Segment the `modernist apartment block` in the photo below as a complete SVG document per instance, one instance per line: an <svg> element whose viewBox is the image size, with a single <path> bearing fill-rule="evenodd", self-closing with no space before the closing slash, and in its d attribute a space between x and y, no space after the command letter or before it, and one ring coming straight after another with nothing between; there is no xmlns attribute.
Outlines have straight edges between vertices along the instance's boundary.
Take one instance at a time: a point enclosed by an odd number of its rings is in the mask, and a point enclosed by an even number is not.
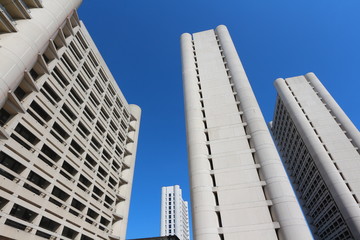
<svg viewBox="0 0 360 240"><path fill-rule="evenodd" d="M183 76L187 133L187 139L192 201L193 231L195 240L284 239L298 240L312 239L312 237L274 144L228 31L226 27L221 25L215 29L193 34L184 33L181 37Z"/></svg>
<svg viewBox="0 0 360 240"><path fill-rule="evenodd" d="M83 240L98 239L125 239L127 221L140 118L140 108L127 103L110 72L83 24L79 20L76 12L81 0L0 0L0 160L0 239L79 239Z"/></svg>
<svg viewBox="0 0 360 240"><path fill-rule="evenodd" d="M360 149L360 135L357 129L313 73L309 73L304 76L276 80L275 84L278 94L272 128L273 135L294 187L297 192L311 228L316 239L360 239Z"/></svg>
<svg viewBox="0 0 360 240"><path fill-rule="evenodd" d="M178 185L174 185L176 186L162 187L161 208L161 236L170 236L175 235L181 240L190 240L189 230L188 207L188 203L182 199L182 191Z"/></svg>

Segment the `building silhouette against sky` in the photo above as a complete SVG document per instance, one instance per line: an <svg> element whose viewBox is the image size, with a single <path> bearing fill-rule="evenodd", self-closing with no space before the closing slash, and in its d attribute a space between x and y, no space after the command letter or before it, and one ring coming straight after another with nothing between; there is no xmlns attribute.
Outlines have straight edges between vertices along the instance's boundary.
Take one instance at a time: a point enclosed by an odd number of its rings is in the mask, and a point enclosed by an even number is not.
<svg viewBox="0 0 360 240"><path fill-rule="evenodd" d="M141 111L137 105L129 105L120 90L82 22L78 18L76 11L80 4L81 0L25 0L23 1L1 1L0 20L0 186L0 239L11 239L107 239L125 239Z"/></svg>
<svg viewBox="0 0 360 240"><path fill-rule="evenodd" d="M297 192L305 214L316 239L360 239L360 155L360 135L357 129L313 73L309 73L303 76L276 80L275 84L278 94L272 128L273 135L294 187Z"/></svg>
<svg viewBox="0 0 360 240"><path fill-rule="evenodd" d="M190 240L189 226L188 207L188 202L182 199L182 191L178 185L173 186L163 187L162 186L161 207L161 231L160 236L168 236L175 235L181 240Z"/></svg>
<svg viewBox="0 0 360 240"><path fill-rule="evenodd" d="M216 29L192 34L185 33L181 37L181 43L187 138L191 191L193 226L193 235L195 240L282 239L312 239L311 235L272 139L226 26L220 25Z"/></svg>

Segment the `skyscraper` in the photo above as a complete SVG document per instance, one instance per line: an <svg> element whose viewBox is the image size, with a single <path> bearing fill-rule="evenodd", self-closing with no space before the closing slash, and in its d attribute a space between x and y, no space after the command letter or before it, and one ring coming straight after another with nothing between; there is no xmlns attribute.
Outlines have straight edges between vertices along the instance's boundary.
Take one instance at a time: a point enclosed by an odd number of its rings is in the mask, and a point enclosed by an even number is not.
<svg viewBox="0 0 360 240"><path fill-rule="evenodd" d="M181 42L187 137L190 179L192 199L193 234L196 240L281 239L311 239L311 235L275 147L233 43L226 27L219 26L214 30L210 30L190 35L186 33L181 36Z"/></svg>
<svg viewBox="0 0 360 240"><path fill-rule="evenodd" d="M315 237L319 239L360 239L360 174L360 135L357 129L324 87L313 73L309 73L304 76L276 80L275 84L278 94L272 127L272 131L283 160L292 181L294 188L298 193L301 203Z"/></svg>
<svg viewBox="0 0 360 240"><path fill-rule="evenodd" d="M161 209L161 236L168 236L175 235L181 240L190 240L189 230L188 207L188 203L182 199L182 191L178 185L173 186L163 187L162 186Z"/></svg>
<svg viewBox="0 0 360 240"><path fill-rule="evenodd" d="M82 22L78 18L76 11L80 4L80 0L19 0L15 1L0 1L0 59L0 239L107 239L125 239L140 119L140 108L135 105L129 105L120 90Z"/></svg>

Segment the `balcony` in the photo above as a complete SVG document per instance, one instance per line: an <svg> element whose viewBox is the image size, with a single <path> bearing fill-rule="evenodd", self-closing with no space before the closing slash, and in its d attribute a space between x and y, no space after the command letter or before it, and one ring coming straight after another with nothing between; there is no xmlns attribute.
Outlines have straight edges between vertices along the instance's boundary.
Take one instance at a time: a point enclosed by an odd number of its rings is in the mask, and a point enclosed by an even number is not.
<svg viewBox="0 0 360 240"><path fill-rule="evenodd" d="M14 20L4 7L0 4L0 33L5 33L16 32L17 30L15 26L16 26L16 22Z"/></svg>

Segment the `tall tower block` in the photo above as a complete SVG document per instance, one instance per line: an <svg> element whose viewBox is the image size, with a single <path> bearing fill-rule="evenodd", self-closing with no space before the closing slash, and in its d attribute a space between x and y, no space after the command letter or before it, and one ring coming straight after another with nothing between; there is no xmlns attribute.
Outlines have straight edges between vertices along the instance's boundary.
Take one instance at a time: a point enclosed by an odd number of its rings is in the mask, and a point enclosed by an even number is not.
<svg viewBox="0 0 360 240"><path fill-rule="evenodd" d="M226 26L220 25L216 29L190 34L186 33L181 36L181 43L186 120L189 168L191 187L193 228L193 232L195 240L284 239L312 239L311 235L276 149L244 70Z"/></svg>

